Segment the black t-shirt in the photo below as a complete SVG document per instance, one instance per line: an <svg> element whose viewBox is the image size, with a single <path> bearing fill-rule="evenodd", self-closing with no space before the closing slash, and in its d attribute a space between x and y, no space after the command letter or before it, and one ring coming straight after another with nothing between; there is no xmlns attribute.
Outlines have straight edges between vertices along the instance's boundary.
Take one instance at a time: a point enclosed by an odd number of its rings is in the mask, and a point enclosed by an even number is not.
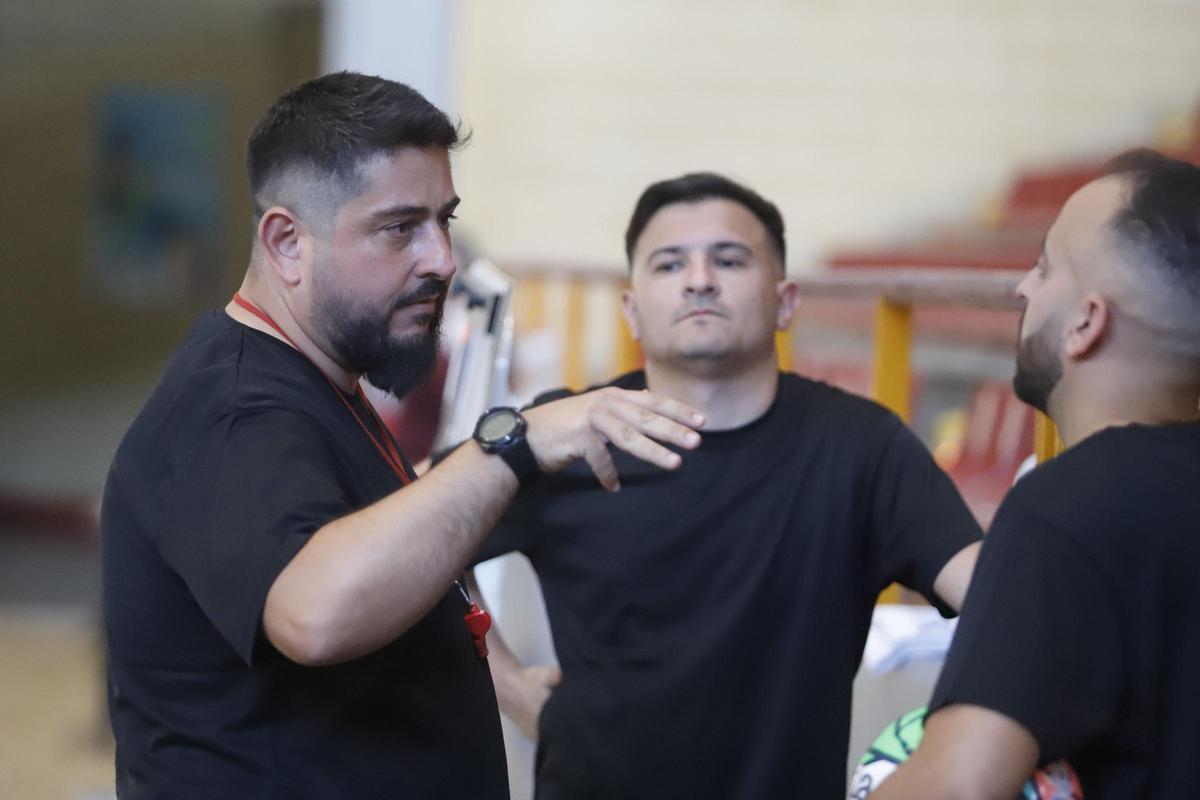
<svg viewBox="0 0 1200 800"><path fill-rule="evenodd" d="M950 557L979 536L979 529L946 476L934 465L926 449L896 417L875 404L791 374L781 374L775 401L766 414L741 429L703 433L700 449L683 453L682 467L669 473L614 450L623 488L615 496L603 490L584 465L540 478L519 497L475 560L517 549L527 555L539 576L564 677L543 711L536 769L539 798L831 798L843 796L852 686L877 594L897 580L930 596L934 579ZM623 388L644 388L644 375L635 372L614 382Z"/></svg>
<svg viewBox="0 0 1200 800"><path fill-rule="evenodd" d="M505 761L495 697L487 665L477 657L463 621L465 602L451 591L410 631L373 654L339 665L311 669L288 661L265 640L260 627L266 593L282 569L317 529L396 490L400 482L320 372L297 351L216 311L206 315L194 327L120 445L108 478L102 514L104 605L109 667L109 703L117 744L117 789L122 798L455 798L507 798Z"/></svg>
<svg viewBox="0 0 1200 800"><path fill-rule="evenodd" d="M999 510L983 548L957 631L930 707L935 710L951 703L967 703L994 709L1019 722L1037 738L1044 761L1067 757L1079 774L1087 799L1196 797L1195 764L1200 747L1200 692L1196 685L1200 651L1200 425L1134 426L1105 429L1031 472L1013 488Z"/></svg>

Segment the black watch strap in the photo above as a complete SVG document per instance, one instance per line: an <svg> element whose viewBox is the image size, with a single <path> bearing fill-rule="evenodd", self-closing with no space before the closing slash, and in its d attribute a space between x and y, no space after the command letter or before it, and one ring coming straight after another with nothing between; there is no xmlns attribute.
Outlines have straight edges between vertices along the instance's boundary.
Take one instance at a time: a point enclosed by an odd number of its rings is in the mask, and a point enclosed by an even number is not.
<svg viewBox="0 0 1200 800"><path fill-rule="evenodd" d="M485 412L478 421L473 436L484 452L500 456L513 472L521 484L525 485L540 473L540 467L526 438L526 421L522 414L513 407L495 407Z"/></svg>
<svg viewBox="0 0 1200 800"><path fill-rule="evenodd" d="M539 475L541 470L526 437L522 434L498 450L498 454L512 470L522 486L526 485Z"/></svg>

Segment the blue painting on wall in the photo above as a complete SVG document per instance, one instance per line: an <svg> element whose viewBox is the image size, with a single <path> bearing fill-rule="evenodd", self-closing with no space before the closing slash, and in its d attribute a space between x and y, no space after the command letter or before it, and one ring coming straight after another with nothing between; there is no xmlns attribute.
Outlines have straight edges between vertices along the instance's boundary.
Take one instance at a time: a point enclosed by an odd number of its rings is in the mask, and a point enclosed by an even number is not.
<svg viewBox="0 0 1200 800"><path fill-rule="evenodd" d="M219 91L193 88L118 88L107 90L97 102L92 204L88 241L90 273L102 294L125 305L162 307L194 302L211 302L221 290L221 249L222 145L227 127L227 105Z"/></svg>

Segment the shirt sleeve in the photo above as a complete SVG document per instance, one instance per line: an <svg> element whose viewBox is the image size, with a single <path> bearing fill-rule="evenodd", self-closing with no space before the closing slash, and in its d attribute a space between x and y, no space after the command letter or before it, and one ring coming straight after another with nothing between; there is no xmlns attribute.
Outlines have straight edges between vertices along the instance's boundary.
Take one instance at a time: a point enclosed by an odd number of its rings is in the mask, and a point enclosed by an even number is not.
<svg viewBox="0 0 1200 800"><path fill-rule="evenodd" d="M471 566L513 552L521 552L532 559L542 526L539 511L539 498L542 488L542 483L555 477L542 475L538 477L533 485L522 489L478 550L470 560Z"/></svg>
<svg viewBox="0 0 1200 800"><path fill-rule="evenodd" d="M310 419L300 414L277 409L233 416L209 433L194 456L180 466L159 535L159 549L164 559L181 577L208 618L244 661L252 662L267 593L281 571L320 526L353 510L349 497L335 479L334 456Z"/></svg>
<svg viewBox="0 0 1200 800"><path fill-rule="evenodd" d="M888 416L891 425L873 472L873 482L870 493L870 511L882 586L898 582L921 593L946 616L954 614L934 593L933 584L945 564L962 549L981 538L981 530L955 486L933 460L928 450L912 431L897 418Z"/></svg>
<svg viewBox="0 0 1200 800"><path fill-rule="evenodd" d="M1005 513L1003 508L985 542L964 606L956 634L930 704L931 713L953 703L978 705L1004 714L1028 729L1037 740L1043 762L1068 756L1110 726L1115 717L1121 669L1120 631L1112 595L1100 568L1078 541L1032 514Z"/></svg>

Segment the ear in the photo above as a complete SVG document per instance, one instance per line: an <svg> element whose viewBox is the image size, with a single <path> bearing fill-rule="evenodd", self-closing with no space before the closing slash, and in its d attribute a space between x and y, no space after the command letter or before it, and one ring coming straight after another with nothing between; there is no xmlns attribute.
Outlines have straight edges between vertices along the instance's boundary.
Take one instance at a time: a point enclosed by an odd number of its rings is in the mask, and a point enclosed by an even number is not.
<svg viewBox="0 0 1200 800"><path fill-rule="evenodd" d="M779 308L777 313L776 326L777 330L786 330L791 324L799 302L799 289L795 281L786 278L776 284L776 292L779 299Z"/></svg>
<svg viewBox="0 0 1200 800"><path fill-rule="evenodd" d="M311 238L295 213L281 206L273 206L264 213L259 222L257 233L258 241L272 270L286 285L295 286L302 280L307 262L311 254Z"/></svg>
<svg viewBox="0 0 1200 800"><path fill-rule="evenodd" d="M622 291L621 302L621 310L630 331L632 338L636 341L640 341L640 333L637 320L636 303L632 289L627 287Z"/></svg>
<svg viewBox="0 0 1200 800"><path fill-rule="evenodd" d="M1069 319L1069 325L1065 335L1064 350L1068 357L1078 360L1087 358L1094 354L1103 341L1111 324L1111 311L1108 300L1101 295L1090 291L1082 299Z"/></svg>

